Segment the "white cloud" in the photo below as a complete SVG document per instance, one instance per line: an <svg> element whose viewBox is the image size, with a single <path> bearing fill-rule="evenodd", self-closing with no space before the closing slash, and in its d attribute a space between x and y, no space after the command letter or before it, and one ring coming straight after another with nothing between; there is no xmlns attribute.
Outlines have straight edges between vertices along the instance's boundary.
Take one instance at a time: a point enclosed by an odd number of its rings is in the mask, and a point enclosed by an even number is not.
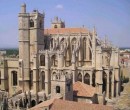
<svg viewBox="0 0 130 110"><path fill-rule="evenodd" d="M55 6L57 7L55 8L59 9L63 9L63 5L59 4Z"/></svg>

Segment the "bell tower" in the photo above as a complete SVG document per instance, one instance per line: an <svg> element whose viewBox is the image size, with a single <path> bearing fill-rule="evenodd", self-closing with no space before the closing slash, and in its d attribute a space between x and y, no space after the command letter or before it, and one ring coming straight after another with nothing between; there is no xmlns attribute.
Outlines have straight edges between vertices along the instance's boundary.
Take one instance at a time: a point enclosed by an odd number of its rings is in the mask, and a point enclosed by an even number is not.
<svg viewBox="0 0 130 110"><path fill-rule="evenodd" d="M19 16L19 71L20 75L19 82L20 86L24 92L26 90L27 92L30 88L30 80L33 80L31 79L30 78L30 72L33 71L34 77L33 81L35 82L39 81L37 80L39 79L34 76L38 76L38 71L39 63L38 54L39 50L43 50L44 48L44 13L42 14L37 11L39 10L33 10L33 12L29 13L26 12L26 4L22 4L21 9L21 13L20 11L18 18ZM35 83L34 86L37 92L38 84Z"/></svg>
<svg viewBox="0 0 130 110"><path fill-rule="evenodd" d="M21 11L18 16L19 18L19 74L20 72L19 77L20 75L19 80L19 84L23 91L25 90L29 90L29 82L30 78L29 80L30 65L29 62L30 64L30 43L29 28L29 13L26 13L26 4L22 4L21 7Z"/></svg>
<svg viewBox="0 0 130 110"><path fill-rule="evenodd" d="M30 38L30 54L38 53L39 50L43 50L44 48L44 35L43 37L44 33L44 13L42 14L38 12L40 11L36 10L32 10L34 11L30 13L29 23L30 27L29 26Z"/></svg>
<svg viewBox="0 0 130 110"><path fill-rule="evenodd" d="M58 96L59 98L59 96L63 97L64 100L73 100L73 91L72 76L69 74L64 74L62 70L58 70L57 74L56 72L53 72L52 76L51 79L52 77L51 82L51 97L55 97Z"/></svg>

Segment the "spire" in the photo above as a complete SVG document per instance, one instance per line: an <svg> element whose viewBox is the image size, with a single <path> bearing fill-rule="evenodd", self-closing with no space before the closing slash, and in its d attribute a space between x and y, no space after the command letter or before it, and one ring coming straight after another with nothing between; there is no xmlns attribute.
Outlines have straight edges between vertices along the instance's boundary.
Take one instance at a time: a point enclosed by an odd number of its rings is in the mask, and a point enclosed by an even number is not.
<svg viewBox="0 0 130 110"><path fill-rule="evenodd" d="M26 4L24 2L21 6L21 13L26 13Z"/></svg>
<svg viewBox="0 0 130 110"><path fill-rule="evenodd" d="M96 35L97 37L96 27L94 25L93 30L93 35Z"/></svg>

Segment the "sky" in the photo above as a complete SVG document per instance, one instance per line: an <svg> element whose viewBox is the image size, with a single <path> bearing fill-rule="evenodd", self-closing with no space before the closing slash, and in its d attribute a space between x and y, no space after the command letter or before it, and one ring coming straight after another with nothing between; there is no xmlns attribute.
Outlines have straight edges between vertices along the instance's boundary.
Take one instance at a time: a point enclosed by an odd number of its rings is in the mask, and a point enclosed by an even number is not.
<svg viewBox="0 0 130 110"><path fill-rule="evenodd" d="M18 48L18 14L20 11L21 4L26 3L27 8L27 12L31 12L35 9L39 10L39 12L43 13L44 11L45 15L45 28L50 28L51 19L52 19L56 16L57 16L66 22L66 27L83 27L83 25L87 28L91 30L92 30L95 26L98 34L98 37L104 39L105 36L107 36L110 42L111 41L115 46L120 47L130 47L130 0L0 0L0 48L5 48L9 47L13 48L14 47Z"/></svg>

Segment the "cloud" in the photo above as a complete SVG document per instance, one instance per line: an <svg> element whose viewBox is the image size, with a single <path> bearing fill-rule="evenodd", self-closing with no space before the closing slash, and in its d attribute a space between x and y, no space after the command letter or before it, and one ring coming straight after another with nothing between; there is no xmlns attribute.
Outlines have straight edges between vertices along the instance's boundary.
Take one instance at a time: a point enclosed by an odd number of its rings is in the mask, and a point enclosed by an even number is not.
<svg viewBox="0 0 130 110"><path fill-rule="evenodd" d="M59 9L63 9L63 5L59 4L55 6L57 7L55 8Z"/></svg>

